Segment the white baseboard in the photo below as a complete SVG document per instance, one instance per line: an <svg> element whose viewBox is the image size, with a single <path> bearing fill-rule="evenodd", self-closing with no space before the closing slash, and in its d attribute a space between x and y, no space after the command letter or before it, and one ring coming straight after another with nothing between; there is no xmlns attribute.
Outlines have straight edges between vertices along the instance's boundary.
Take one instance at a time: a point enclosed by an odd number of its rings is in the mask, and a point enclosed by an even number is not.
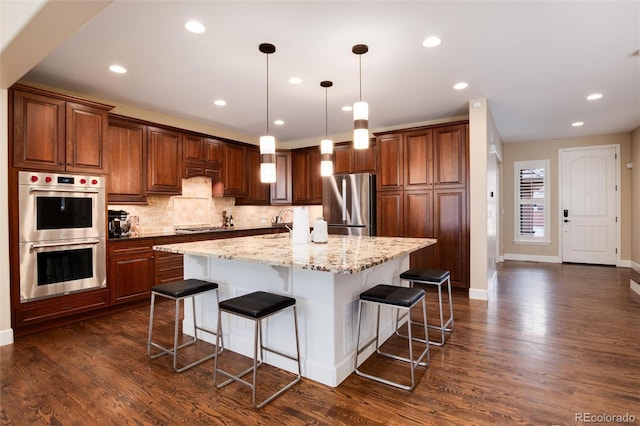
<svg viewBox="0 0 640 426"><path fill-rule="evenodd" d="M640 264L637 263L633 261L630 261L630 267L638 271L640 271Z"/></svg>
<svg viewBox="0 0 640 426"><path fill-rule="evenodd" d="M6 345L13 344L14 342L13 330L11 328L4 330L0 330L0 346L4 346Z"/></svg>
<svg viewBox="0 0 640 426"><path fill-rule="evenodd" d="M470 288L469 291L469 299L482 300L488 300L488 290L484 289L480 289Z"/></svg>
<svg viewBox="0 0 640 426"><path fill-rule="evenodd" d="M635 282L634 280L630 279L630 286L631 290L640 295L640 284Z"/></svg>
<svg viewBox="0 0 640 426"><path fill-rule="evenodd" d="M555 263L562 263L561 258L557 256L546 256L532 255L528 255L509 253L504 253L504 259L506 260L527 261L532 262Z"/></svg>
<svg viewBox="0 0 640 426"><path fill-rule="evenodd" d="M630 260L622 260L622 259L618 261L616 265L618 267L625 267L630 268L632 263Z"/></svg>

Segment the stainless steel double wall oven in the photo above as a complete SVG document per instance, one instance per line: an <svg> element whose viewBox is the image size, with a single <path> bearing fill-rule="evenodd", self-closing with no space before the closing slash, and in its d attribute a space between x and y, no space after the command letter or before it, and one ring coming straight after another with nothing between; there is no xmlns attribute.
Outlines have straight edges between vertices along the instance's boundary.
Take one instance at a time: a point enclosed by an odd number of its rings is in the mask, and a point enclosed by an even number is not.
<svg viewBox="0 0 640 426"><path fill-rule="evenodd" d="M106 286L106 261L105 184L104 177L21 171L19 175L19 242L20 264L20 300L23 302Z"/></svg>

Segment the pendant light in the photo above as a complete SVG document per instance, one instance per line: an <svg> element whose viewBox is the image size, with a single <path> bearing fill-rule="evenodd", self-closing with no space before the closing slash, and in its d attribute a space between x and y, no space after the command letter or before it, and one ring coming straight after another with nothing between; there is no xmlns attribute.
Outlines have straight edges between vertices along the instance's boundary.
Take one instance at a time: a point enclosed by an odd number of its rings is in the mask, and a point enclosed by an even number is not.
<svg viewBox="0 0 640 426"><path fill-rule="evenodd" d="M368 52L368 46L363 44L353 45L352 52L359 56L359 101L355 103L353 107L354 119L354 126L353 141L355 149L367 149L369 145L368 114L368 103L362 101L361 61L362 55Z"/></svg>
<svg viewBox="0 0 640 426"><path fill-rule="evenodd" d="M321 161L320 165L321 171L321 176L333 176L333 141L328 138L328 103L327 99L328 88L334 84L330 81L322 81L319 85L325 89L325 138L321 142Z"/></svg>
<svg viewBox="0 0 640 426"><path fill-rule="evenodd" d="M266 78L267 82L266 87L266 135L260 137L260 175L262 183L272 183L276 182L275 144L275 137L270 135L269 134L269 64L268 60L269 54L275 53L276 49L273 44L265 43L259 44L259 50L266 55L267 60L266 71Z"/></svg>

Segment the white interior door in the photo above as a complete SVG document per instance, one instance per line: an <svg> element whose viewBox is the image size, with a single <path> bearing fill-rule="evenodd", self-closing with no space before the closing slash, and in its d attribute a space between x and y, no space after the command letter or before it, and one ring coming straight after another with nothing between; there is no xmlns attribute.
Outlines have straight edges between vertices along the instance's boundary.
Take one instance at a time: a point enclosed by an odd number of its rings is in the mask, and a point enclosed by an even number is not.
<svg viewBox="0 0 640 426"><path fill-rule="evenodd" d="M561 174L560 178L561 200L563 262L571 262L615 265L617 256L617 227L616 220L617 214L616 147L596 147L561 151Z"/></svg>

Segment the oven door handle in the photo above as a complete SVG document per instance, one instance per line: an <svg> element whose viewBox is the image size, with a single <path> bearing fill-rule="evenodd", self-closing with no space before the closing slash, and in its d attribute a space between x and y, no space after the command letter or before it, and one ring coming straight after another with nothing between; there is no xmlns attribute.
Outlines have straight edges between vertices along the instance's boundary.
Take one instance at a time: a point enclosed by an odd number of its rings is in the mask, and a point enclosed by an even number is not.
<svg viewBox="0 0 640 426"><path fill-rule="evenodd" d="M41 248L57 247L64 246L84 245L93 244L98 244L101 242L97 240L88 240L84 241L70 241L55 243L30 244L30 251Z"/></svg>
<svg viewBox="0 0 640 426"><path fill-rule="evenodd" d="M32 193L35 192L49 192L47 193L56 192L77 193L98 194L100 190L88 189L83 189L53 188L42 188L32 187L28 190Z"/></svg>

